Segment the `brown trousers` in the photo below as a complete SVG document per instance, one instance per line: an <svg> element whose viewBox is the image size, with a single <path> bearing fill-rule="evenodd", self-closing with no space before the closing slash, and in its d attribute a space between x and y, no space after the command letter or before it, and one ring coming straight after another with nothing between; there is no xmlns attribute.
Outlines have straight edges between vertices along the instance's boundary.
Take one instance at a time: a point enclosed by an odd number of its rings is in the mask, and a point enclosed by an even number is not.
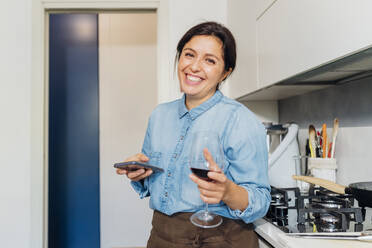
<svg viewBox="0 0 372 248"><path fill-rule="evenodd" d="M246 224L242 221L223 218L223 222L219 227L207 229L200 228L193 225L189 219L192 213L179 213L169 216L154 210L151 234L147 244L147 248L196 248L200 247L205 248L258 248L258 240L257 236L253 230L253 224Z"/></svg>

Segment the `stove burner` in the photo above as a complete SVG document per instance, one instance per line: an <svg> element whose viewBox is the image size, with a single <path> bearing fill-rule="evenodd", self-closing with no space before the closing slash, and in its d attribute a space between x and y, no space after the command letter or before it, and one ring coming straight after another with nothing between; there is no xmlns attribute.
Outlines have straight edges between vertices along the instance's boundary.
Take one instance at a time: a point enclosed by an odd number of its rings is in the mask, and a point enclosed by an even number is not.
<svg viewBox="0 0 372 248"><path fill-rule="evenodd" d="M318 199L314 199L311 206L315 208L329 208L334 209L332 208L339 209L346 206L346 203L340 202L338 202L334 200L328 200Z"/></svg>
<svg viewBox="0 0 372 248"><path fill-rule="evenodd" d="M343 231L341 218L339 217L337 217L331 214L325 213L327 214L320 214L320 215L315 221L316 226L318 231L321 232L341 232Z"/></svg>
<svg viewBox="0 0 372 248"><path fill-rule="evenodd" d="M280 193L275 193L271 195L272 201L270 201L278 204L284 204L284 195Z"/></svg>

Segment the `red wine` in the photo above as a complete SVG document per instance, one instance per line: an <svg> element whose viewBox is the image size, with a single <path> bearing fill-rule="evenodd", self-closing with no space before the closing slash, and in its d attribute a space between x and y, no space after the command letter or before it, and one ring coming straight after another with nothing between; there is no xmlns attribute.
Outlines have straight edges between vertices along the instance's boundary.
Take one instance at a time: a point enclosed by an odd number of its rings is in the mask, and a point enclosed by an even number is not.
<svg viewBox="0 0 372 248"><path fill-rule="evenodd" d="M195 168L191 168L191 171L200 178L204 180L211 181L211 180L207 175L209 171L210 170L205 169Z"/></svg>

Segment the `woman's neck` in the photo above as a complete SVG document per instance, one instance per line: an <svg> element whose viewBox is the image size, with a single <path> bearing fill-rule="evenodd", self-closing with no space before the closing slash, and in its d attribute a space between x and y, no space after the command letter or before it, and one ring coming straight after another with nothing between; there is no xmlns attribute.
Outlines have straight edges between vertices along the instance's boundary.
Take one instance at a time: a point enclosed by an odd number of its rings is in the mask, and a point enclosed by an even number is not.
<svg viewBox="0 0 372 248"><path fill-rule="evenodd" d="M216 93L214 92L212 93L202 97L199 97L190 95L186 95L185 102L186 107L189 111L190 110L194 108L197 107L208 100L209 99Z"/></svg>

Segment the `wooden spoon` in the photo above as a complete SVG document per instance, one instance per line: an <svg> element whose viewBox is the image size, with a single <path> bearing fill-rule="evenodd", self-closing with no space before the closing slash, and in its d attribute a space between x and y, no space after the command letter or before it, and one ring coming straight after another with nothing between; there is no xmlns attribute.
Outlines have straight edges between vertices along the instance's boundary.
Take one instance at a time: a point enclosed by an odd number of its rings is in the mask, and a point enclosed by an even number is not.
<svg viewBox="0 0 372 248"><path fill-rule="evenodd" d="M336 193L343 194L345 194L345 190L346 186L340 185L328 180L307 176L301 176L293 175L292 178L296 180L307 182L316 185L318 185Z"/></svg>

